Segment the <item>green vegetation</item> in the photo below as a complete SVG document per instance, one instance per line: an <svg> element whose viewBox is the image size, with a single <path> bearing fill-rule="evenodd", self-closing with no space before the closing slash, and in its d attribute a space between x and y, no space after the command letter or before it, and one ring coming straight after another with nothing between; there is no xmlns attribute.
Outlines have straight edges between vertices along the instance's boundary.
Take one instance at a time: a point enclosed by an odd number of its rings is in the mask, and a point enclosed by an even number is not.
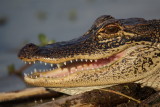
<svg viewBox="0 0 160 107"><path fill-rule="evenodd" d="M70 21L74 21L77 20L77 11L74 9L72 9L69 13L69 19Z"/></svg>
<svg viewBox="0 0 160 107"><path fill-rule="evenodd" d="M39 42L40 42L39 46L43 46L49 44L51 44L55 42L55 40L49 40L51 41L47 40L47 37L42 33L38 35Z"/></svg>
<svg viewBox="0 0 160 107"><path fill-rule="evenodd" d="M14 64L10 64L9 66L8 64L7 70L8 68L8 73L11 74L13 74L15 71L15 65Z"/></svg>

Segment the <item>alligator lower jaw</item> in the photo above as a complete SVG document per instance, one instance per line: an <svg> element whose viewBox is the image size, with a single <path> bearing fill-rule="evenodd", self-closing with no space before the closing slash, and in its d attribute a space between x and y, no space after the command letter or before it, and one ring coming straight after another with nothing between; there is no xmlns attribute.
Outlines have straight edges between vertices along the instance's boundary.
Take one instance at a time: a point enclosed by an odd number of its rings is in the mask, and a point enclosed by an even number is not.
<svg viewBox="0 0 160 107"><path fill-rule="evenodd" d="M124 52L124 51L117 54L111 56L107 58L104 58L92 60L83 59L75 60L64 62L60 64L56 64L60 66L55 67L57 68L52 70L50 70L52 69L48 70L43 71L45 72L40 72L40 70L36 70L35 68L35 72L30 74L25 74L25 78L30 78L34 79L43 78L52 78L57 79L63 77L63 78L75 73L78 72L94 70L102 69L100 68L106 67L120 59L120 58L124 56ZM51 66L53 66L52 63ZM46 66L46 63L45 64Z"/></svg>

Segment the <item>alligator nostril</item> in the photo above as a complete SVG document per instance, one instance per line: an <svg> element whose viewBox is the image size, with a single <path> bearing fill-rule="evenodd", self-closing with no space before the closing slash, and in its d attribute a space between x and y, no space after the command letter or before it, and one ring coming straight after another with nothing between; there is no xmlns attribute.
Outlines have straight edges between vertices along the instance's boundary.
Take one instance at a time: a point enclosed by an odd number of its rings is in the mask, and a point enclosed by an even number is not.
<svg viewBox="0 0 160 107"><path fill-rule="evenodd" d="M31 43L26 45L29 47L34 47L35 45Z"/></svg>
<svg viewBox="0 0 160 107"><path fill-rule="evenodd" d="M32 43L30 43L25 46L26 47L31 48L35 48L36 46L36 48L38 47L34 44Z"/></svg>

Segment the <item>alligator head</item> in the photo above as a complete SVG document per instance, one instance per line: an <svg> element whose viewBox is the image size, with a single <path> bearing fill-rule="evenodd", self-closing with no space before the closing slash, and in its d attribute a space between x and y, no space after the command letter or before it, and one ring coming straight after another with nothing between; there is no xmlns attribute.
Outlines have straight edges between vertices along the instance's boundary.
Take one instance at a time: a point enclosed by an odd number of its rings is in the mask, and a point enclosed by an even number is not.
<svg viewBox="0 0 160 107"><path fill-rule="evenodd" d="M160 63L160 47L159 49L160 41L160 20L146 20L141 18L116 19L111 16L105 15L98 18L94 23L90 29L82 36L78 38L69 41L59 42L40 47L34 44L28 44L21 49L18 56L21 60L28 62L35 62L39 61L41 62L48 63L52 66L56 63L57 67L52 69L45 72L38 72L38 71L24 77L25 81L29 84L36 86L53 87L81 87L98 86L111 85L123 83L133 82L141 80L155 73L159 69Z"/></svg>

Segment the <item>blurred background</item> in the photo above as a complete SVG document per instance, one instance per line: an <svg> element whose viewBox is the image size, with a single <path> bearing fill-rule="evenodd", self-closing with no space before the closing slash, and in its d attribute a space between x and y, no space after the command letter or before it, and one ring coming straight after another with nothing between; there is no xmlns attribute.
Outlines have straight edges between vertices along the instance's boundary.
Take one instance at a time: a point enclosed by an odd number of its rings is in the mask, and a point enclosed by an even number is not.
<svg viewBox="0 0 160 107"><path fill-rule="evenodd" d="M160 19L160 0L0 0L0 59L0 92L4 92L17 90L26 88L25 84L19 76L11 74L9 69L17 69L24 65L17 57L17 54L20 48L26 44L31 42L39 45L38 35L45 35L48 40L63 41L69 40L80 36L84 34L90 27L93 23L96 18L102 15L111 15L118 18L141 17L147 19ZM31 67L24 72L30 72Z"/></svg>

